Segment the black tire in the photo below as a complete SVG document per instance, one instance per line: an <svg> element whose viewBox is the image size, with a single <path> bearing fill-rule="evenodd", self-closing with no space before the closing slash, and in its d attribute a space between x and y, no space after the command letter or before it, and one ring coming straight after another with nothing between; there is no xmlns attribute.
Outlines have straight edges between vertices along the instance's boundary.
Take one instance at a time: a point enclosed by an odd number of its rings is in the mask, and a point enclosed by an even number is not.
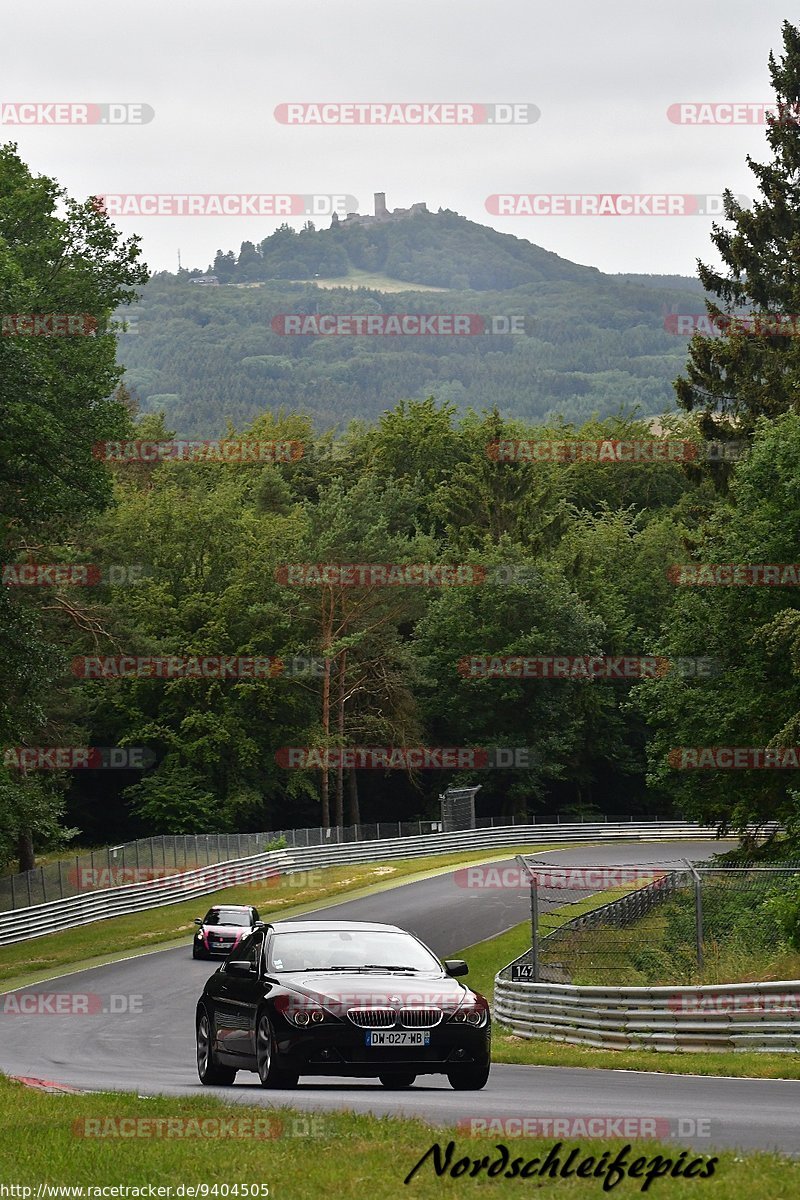
<svg viewBox="0 0 800 1200"><path fill-rule="evenodd" d="M416 1080L417 1076L412 1072L389 1072L378 1075L381 1084L388 1089L397 1090L410 1088Z"/></svg>
<svg viewBox="0 0 800 1200"><path fill-rule="evenodd" d="M237 1073L236 1069L220 1065L217 1061L213 1049L211 1033L211 1019L207 1010L203 1008L198 1011L196 1030L197 1058L198 1075L202 1084L208 1086L229 1086L233 1084Z"/></svg>
<svg viewBox="0 0 800 1200"><path fill-rule="evenodd" d="M261 1086L272 1089L297 1087L300 1073L276 1066L275 1041L269 1017L265 1010L258 1014L256 1029L256 1063Z"/></svg>
<svg viewBox="0 0 800 1200"><path fill-rule="evenodd" d="M209 956L203 952L198 952L196 943L193 943L192 950L192 955L193 959L208 959Z"/></svg>
<svg viewBox="0 0 800 1200"><path fill-rule="evenodd" d="M447 1072L447 1077L451 1086L455 1090L480 1090L485 1086L488 1080L490 1071L490 1064L483 1066L467 1065L454 1068Z"/></svg>

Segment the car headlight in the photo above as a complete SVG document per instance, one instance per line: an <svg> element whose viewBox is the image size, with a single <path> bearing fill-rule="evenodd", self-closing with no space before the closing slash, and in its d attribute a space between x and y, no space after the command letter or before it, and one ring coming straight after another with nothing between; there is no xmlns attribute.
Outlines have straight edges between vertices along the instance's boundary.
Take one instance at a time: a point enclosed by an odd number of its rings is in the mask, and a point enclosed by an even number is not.
<svg viewBox="0 0 800 1200"><path fill-rule="evenodd" d="M335 1016L313 1002L295 1001L287 997L278 997L275 1002L276 1009L292 1024L299 1028L319 1025L323 1023L332 1023L338 1020Z"/></svg>
<svg viewBox="0 0 800 1200"><path fill-rule="evenodd" d="M467 1001L448 1019L448 1023L470 1026L476 1028L485 1026L488 1020L489 1011L488 1002L476 996Z"/></svg>

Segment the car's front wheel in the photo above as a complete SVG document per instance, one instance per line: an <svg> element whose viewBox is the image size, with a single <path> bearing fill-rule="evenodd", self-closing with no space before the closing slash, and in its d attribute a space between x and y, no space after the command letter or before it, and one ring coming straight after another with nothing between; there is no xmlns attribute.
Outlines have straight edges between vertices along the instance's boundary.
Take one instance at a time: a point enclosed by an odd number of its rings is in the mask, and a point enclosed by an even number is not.
<svg viewBox="0 0 800 1200"><path fill-rule="evenodd" d="M198 1015L196 1028L197 1058L198 1073L201 1083L207 1086L229 1086L233 1084L236 1076L236 1069L223 1066L218 1063L213 1048L213 1042L211 1030L211 1021L207 1010L203 1008Z"/></svg>
<svg viewBox="0 0 800 1200"><path fill-rule="evenodd" d="M411 1087L415 1081L417 1077L415 1073L407 1072L398 1072L388 1073L381 1073L378 1078L383 1086L389 1089L405 1089Z"/></svg>
<svg viewBox="0 0 800 1200"><path fill-rule="evenodd" d="M447 1072L449 1083L454 1090L480 1090L485 1086L489 1077L490 1067L488 1064L484 1066L469 1065L453 1068Z"/></svg>
<svg viewBox="0 0 800 1200"><path fill-rule="evenodd" d="M292 1088L297 1085L300 1073L277 1067L275 1060L274 1039L271 1025L267 1012L263 1012L259 1015L256 1031L256 1060L258 1073L262 1087L273 1088Z"/></svg>

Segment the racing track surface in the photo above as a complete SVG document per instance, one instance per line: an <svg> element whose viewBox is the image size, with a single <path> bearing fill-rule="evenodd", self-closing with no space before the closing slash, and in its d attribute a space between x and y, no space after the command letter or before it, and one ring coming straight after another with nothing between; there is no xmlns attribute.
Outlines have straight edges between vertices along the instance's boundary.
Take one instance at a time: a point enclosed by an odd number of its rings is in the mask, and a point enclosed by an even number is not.
<svg viewBox="0 0 800 1200"><path fill-rule="evenodd" d="M454 1092L443 1077L421 1077L409 1092L388 1092L376 1081L308 1079L292 1091L263 1091L255 1075L241 1071L233 1088L203 1089L197 1079L194 1056L194 1010L205 980L217 965L191 960L189 937L185 948L159 951L68 975L24 989L21 993L89 993L96 1012L71 1015L1 1013L0 1068L4 1073L41 1078L85 1088L185 1095L214 1091L226 1099L270 1106L291 1105L319 1112L343 1108L380 1115L403 1114L450 1125L469 1117L551 1117L627 1116L710 1121L710 1137L676 1136L677 1140L707 1153L709 1147L775 1148L800 1154L800 1081L728 1079L583 1069L494 1065L487 1088L477 1093ZM449 873L319 909L317 918L384 921L411 929L442 957L524 921L529 913L528 889L468 890L457 886ZM545 855L552 865L668 865L711 856L719 844L682 842L582 846ZM114 1108L106 1099L102 1108L109 1116ZM136 1011L110 1011L115 1006Z"/></svg>

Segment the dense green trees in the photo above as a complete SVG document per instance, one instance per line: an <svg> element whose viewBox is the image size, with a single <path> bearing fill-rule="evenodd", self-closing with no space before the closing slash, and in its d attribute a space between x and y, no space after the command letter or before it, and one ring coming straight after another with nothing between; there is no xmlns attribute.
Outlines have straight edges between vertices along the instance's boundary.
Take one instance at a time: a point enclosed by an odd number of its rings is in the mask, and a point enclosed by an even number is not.
<svg viewBox="0 0 800 1200"><path fill-rule="evenodd" d="M136 241L122 242L94 207L64 198L52 181L32 178L11 147L0 152L0 298L5 313L80 311L98 322L92 338L0 337L0 491L4 561L90 562L143 568L139 583L101 582L90 590L0 588L0 724L4 744L146 745L155 762L143 771L49 773L0 769L0 859L32 851L78 827L89 842L139 833L249 829L435 816L438 795L450 782L481 782L480 805L486 814L683 814L735 828L779 818L800 838L800 794L794 769L695 769L680 749L740 747L777 753L800 742L800 606L796 581L681 584L678 565L800 564L797 339L758 328L694 341L677 395L689 413L662 418L662 436L696 445L687 461L497 461L501 441L653 440L650 424L628 412L661 413L682 349L664 327L666 308L692 310L701 294L676 279L610 279L445 212L387 225L289 229L215 257L214 270L223 283L271 281L256 290L204 289L163 274L147 285L137 332L122 343L130 390L120 387L108 319L142 281ZM799 313L796 261L800 122L781 119L768 132L774 161L754 168L765 198L748 214L728 199L730 230L713 233L727 273L701 268L702 283L727 311ZM526 335L465 338L292 338L275 331L276 314L321 312L472 312L526 316ZM303 443L303 457L273 463L194 461L105 466L91 457L92 442L122 437L218 436L227 424L228 436ZM332 752L354 746L515 748L517 762L489 769L386 771L287 766L290 747ZM75 655L270 657L294 666L260 678L76 679L68 671ZM659 675L646 679L530 678L465 669L470 660L548 656L659 656ZM451 587L291 581L290 564L463 564L479 581ZM461 290L439 293L354 292L281 281L341 275L353 267ZM783 112L800 100L800 33L787 24L784 57L770 67ZM705 454L703 435L732 427L748 454L722 468Z"/></svg>
<svg viewBox="0 0 800 1200"><path fill-rule="evenodd" d="M0 350L0 552L4 563L23 555L40 562L45 546L68 541L72 527L110 502L112 484L104 465L92 457L92 443L119 436L128 426L128 413L113 391L123 372L116 362L116 340L108 325L117 307L131 302L147 275L138 264L138 238L122 239L94 204L74 201L51 179L31 174L11 144L0 147L0 311L3 323ZM0 592L0 745L15 745L35 740L53 719L52 688L59 671L58 636L63 620L81 624L81 614L57 595L44 603L31 596L15 596L4 586ZM22 863L32 861L32 836L52 833L61 804L51 786L0 767L0 848L14 840ZM69 318L82 333L67 335Z"/></svg>
<svg viewBox="0 0 800 1200"><path fill-rule="evenodd" d="M171 422L187 437L213 437L230 420L240 428L266 409L290 408L311 415L319 432L357 418L374 422L406 398L451 400L461 413L491 406L531 424L565 419L576 423L621 411L660 414L674 405L673 381L685 362L686 339L665 329L665 314L673 308L690 313L702 310L702 291L687 280L683 291L614 279L589 273L585 279L557 278L544 284L531 282L512 291L388 292L272 281L259 288L203 287L162 273L144 288L134 332L120 337L120 357L145 410L165 409ZM291 336L273 329L273 319L285 313L473 313L484 316L525 317L526 333L471 336Z"/></svg>

